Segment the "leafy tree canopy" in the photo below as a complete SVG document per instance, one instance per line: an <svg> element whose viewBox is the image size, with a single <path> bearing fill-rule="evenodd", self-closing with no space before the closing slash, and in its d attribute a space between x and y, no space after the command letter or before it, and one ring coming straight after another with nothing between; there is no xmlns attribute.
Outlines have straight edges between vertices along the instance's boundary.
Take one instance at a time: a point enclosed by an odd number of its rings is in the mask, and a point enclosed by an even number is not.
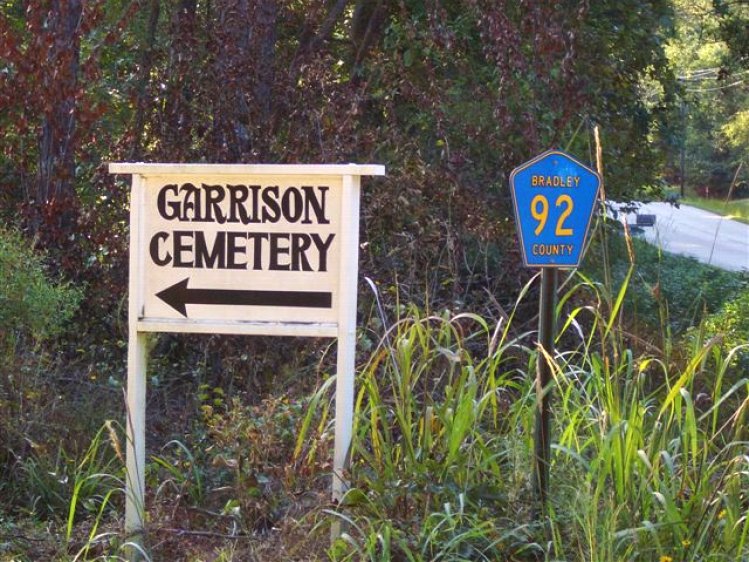
<svg viewBox="0 0 749 562"><path fill-rule="evenodd" d="M0 98L3 102L1 176L7 216L18 218L42 243L69 257L68 271L80 276L82 263L103 267L122 259L126 225L123 186L108 177L101 163L114 160L240 162L314 162L379 161L388 165L389 177L364 199L364 213L372 267L411 271L415 281L444 256L445 239L449 255L436 270L460 287L468 257L483 243L499 248L498 258L516 267L519 261L512 240L507 175L514 166L549 147L561 147L592 161L591 127L601 127L609 196L625 200L656 192L664 153L657 141L666 129L676 85L666 54L666 42L674 30L674 10L670 0L532 1L490 0L219 0L58 2L50 0L6 0L0 20Z"/></svg>

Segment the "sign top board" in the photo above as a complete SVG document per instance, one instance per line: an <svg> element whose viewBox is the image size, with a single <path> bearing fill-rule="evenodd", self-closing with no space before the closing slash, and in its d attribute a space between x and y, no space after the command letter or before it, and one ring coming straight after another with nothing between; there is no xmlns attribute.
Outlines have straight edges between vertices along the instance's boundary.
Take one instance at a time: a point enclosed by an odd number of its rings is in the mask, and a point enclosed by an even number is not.
<svg viewBox="0 0 749 562"><path fill-rule="evenodd" d="M601 183L598 174L566 153L556 150L549 150L513 170L510 177L510 184L515 210L516 222L524 264L531 267L573 268L578 266L582 258L584 246Z"/></svg>
<svg viewBox="0 0 749 562"><path fill-rule="evenodd" d="M375 164L271 164L215 164L175 163L149 163L137 162L133 163L109 163L109 174L137 174L145 176L185 174L232 175L302 175L309 176L330 175L381 176L385 175L385 166Z"/></svg>
<svg viewBox="0 0 749 562"><path fill-rule="evenodd" d="M357 263L343 265L348 246L358 248L358 218L359 176L385 174L383 165L261 165L112 163L109 172L133 174L131 209L131 277L137 280L132 291L140 331L170 331L283 335L335 335L341 306L341 278L350 276Z"/></svg>

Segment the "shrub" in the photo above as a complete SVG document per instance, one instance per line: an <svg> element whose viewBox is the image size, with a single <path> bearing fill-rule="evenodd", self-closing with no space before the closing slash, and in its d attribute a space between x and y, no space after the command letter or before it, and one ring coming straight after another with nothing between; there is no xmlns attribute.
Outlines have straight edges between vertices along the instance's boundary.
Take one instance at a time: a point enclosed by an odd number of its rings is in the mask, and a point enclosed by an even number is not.
<svg viewBox="0 0 749 562"><path fill-rule="evenodd" d="M81 290L55 279L45 270L44 256L34 251L26 240L12 230L0 229L0 278L3 282L0 286L0 344L7 350L12 349L19 336L29 336L36 344L58 335L76 310L81 299L82 294Z"/></svg>
<svg viewBox="0 0 749 562"><path fill-rule="evenodd" d="M730 348L749 342L749 290L745 290L735 299L725 303L720 311L708 317L705 322L706 331L709 336L721 335L723 339L723 343Z"/></svg>
<svg viewBox="0 0 749 562"><path fill-rule="evenodd" d="M687 334L687 340L696 341L700 334L704 340L713 340L719 343L722 349L729 351L735 349L733 366L738 368L739 372L749 372L749 330L749 290L745 290L734 299L726 302L719 311L706 317L701 329L693 328Z"/></svg>
<svg viewBox="0 0 749 562"><path fill-rule="evenodd" d="M45 355L19 352L25 343L32 343L38 349L39 344L59 334L76 309L81 298L81 291L54 279L46 272L43 255L33 251L29 243L14 231L0 228L0 326L0 433L0 490L4 500L12 503L23 496L24 487L16 485L15 478L24 478L18 467L29 467L29 457L37 450L43 450L50 419L55 393L48 392L48 376L38 376L47 372ZM39 474L47 474L43 469Z"/></svg>
<svg viewBox="0 0 749 562"><path fill-rule="evenodd" d="M692 326L698 325L704 314L716 313L726 303L746 289L749 279L745 273L728 271L698 262L694 258L667 253L643 240L632 238L635 267L625 298L625 314L628 320L643 329L658 333L668 329L673 334L683 333ZM594 238L582 269L586 275L595 281L603 282L605 278L604 268L608 265L614 285L619 287L629 270L630 265L625 238L616 225L617 230L611 230L605 245L601 236Z"/></svg>

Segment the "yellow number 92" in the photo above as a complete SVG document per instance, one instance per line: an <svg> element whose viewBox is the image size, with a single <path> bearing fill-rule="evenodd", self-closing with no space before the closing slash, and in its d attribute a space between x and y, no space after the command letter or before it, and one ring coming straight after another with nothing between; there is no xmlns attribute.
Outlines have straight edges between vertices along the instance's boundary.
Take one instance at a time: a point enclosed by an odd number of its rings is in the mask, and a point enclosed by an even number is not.
<svg viewBox="0 0 749 562"><path fill-rule="evenodd" d="M573 236L573 229L564 226L564 223L573 211L574 207L573 201L570 196L566 194L562 194L555 200L555 207L563 207L562 211L556 223L555 232L555 236ZM544 229L548 220L549 212L549 202L545 195L538 194L531 200L531 215L538 223L534 231L537 237Z"/></svg>

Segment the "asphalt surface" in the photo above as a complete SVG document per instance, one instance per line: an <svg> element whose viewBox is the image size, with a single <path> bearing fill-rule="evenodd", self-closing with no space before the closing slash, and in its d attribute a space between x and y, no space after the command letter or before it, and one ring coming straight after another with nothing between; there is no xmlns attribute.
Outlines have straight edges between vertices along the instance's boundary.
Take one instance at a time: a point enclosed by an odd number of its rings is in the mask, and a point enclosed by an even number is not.
<svg viewBox="0 0 749 562"><path fill-rule="evenodd" d="M637 213L656 215L655 226L643 226L639 235L668 252L695 257L700 262L735 271L749 270L749 225L709 212L682 204L679 208L667 203L649 203L641 206ZM634 214L629 214L626 221L631 225L635 224L636 218Z"/></svg>

